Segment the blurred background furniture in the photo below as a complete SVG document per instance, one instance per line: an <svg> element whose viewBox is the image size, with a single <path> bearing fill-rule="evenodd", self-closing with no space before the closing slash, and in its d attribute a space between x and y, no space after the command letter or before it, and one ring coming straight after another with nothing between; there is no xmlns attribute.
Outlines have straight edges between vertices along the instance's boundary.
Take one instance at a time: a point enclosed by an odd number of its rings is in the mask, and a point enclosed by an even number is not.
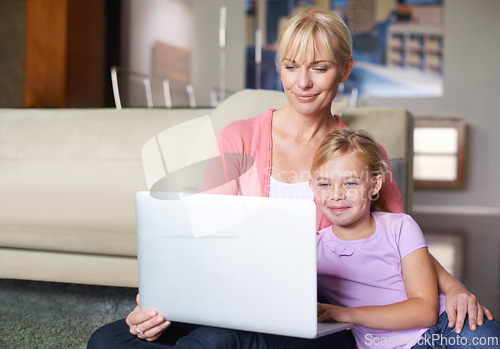
<svg viewBox="0 0 500 349"><path fill-rule="evenodd" d="M110 69L112 88L116 109L129 108L183 108L187 107L192 108L197 108L196 97L194 87L191 83L182 82L156 76L152 76L128 70L121 67L114 66Z"/></svg>
<svg viewBox="0 0 500 349"><path fill-rule="evenodd" d="M194 84L177 81L170 79L162 79L163 83L165 97L165 101L169 101L169 104L166 105L167 108L197 108L197 104L195 91Z"/></svg>

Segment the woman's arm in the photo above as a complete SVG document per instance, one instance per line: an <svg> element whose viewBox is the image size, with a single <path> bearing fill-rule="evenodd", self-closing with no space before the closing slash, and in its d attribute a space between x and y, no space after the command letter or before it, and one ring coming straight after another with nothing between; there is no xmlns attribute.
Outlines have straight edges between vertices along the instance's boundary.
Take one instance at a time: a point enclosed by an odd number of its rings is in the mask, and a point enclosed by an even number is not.
<svg viewBox="0 0 500 349"><path fill-rule="evenodd" d="M439 311L438 292L436 278L430 257L427 248L423 247L409 254L402 259L402 273L408 299L397 303L379 306L370 306L347 308L324 304L318 305L318 321L327 321L332 320L342 322L349 322L369 328L387 330L402 330L421 327L431 327L436 323Z"/></svg>
<svg viewBox="0 0 500 349"><path fill-rule="evenodd" d="M439 289L445 296L445 304L446 310L449 320L449 328L455 327L456 332L460 333L463 328L464 323L467 316L469 321L469 326L472 331L476 330L477 326L481 326L484 322L484 316L493 321L492 313L478 301L476 296L468 291L466 287L445 270L437 260L431 254L431 259L436 272Z"/></svg>

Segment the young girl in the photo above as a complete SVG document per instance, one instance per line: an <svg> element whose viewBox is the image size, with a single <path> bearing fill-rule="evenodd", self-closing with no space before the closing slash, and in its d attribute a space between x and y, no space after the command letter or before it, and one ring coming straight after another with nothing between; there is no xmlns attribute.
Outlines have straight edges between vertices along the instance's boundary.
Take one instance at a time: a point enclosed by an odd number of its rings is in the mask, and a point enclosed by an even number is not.
<svg viewBox="0 0 500 349"><path fill-rule="evenodd" d="M438 296L436 277L422 232L414 220L406 214L381 212L384 208L377 207L377 200L382 184L385 165L377 144L365 132L340 129L327 136L315 153L311 170L310 185L314 192L318 208L333 224L318 233L318 292L331 304L318 304L318 321L354 322L353 332L359 348L499 348L500 325L496 322L488 320L473 333L466 325L459 335L449 326L444 306L444 297Z"/></svg>

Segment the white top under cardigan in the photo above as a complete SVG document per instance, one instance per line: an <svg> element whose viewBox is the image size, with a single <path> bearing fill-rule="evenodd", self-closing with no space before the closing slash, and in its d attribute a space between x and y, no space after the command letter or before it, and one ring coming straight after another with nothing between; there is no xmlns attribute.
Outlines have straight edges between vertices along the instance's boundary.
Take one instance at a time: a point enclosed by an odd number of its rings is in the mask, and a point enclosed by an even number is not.
<svg viewBox="0 0 500 349"><path fill-rule="evenodd" d="M290 183L281 182L277 180L271 176L270 180L269 197L284 198L306 199L313 200L314 198L314 193L310 187L308 182L304 182Z"/></svg>

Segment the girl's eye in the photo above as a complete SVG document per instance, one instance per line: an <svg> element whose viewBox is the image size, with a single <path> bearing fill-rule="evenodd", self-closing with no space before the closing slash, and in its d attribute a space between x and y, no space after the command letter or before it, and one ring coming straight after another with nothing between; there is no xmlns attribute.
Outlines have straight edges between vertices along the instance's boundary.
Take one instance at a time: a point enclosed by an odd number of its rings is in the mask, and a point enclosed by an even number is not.
<svg viewBox="0 0 500 349"><path fill-rule="evenodd" d="M285 70L295 70L296 68L295 66L289 65L285 65Z"/></svg>
<svg viewBox="0 0 500 349"><path fill-rule="evenodd" d="M355 182L347 182L344 184L348 187L353 187L357 185L357 183Z"/></svg>
<svg viewBox="0 0 500 349"><path fill-rule="evenodd" d="M328 188L330 185L327 183L319 183L318 186L324 188Z"/></svg>

